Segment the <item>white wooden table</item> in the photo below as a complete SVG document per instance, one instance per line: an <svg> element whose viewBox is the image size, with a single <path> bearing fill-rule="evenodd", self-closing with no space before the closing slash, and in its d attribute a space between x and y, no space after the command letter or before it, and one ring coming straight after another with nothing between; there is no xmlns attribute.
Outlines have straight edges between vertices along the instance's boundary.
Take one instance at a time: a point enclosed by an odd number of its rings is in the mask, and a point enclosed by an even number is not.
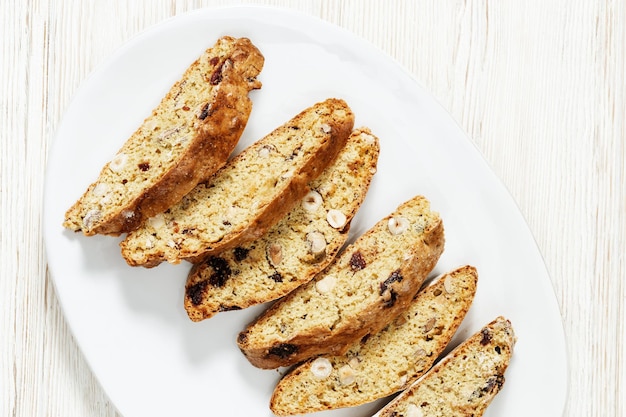
<svg viewBox="0 0 626 417"><path fill-rule="evenodd" d="M565 411L566 416L626 416L626 258L626 125L623 118L626 114L626 2L621 0L435 1L306 1L270 0L248 2L293 8L337 24L365 38L396 59L440 100L471 138L513 195L529 224L547 264L563 318L569 354L569 396ZM9 0L1 4L2 34L0 100L0 214L1 218L0 341L0 416L117 416L77 347L60 310L47 269L41 230L44 170L51 137L78 86L95 67L132 36L163 19L197 8L241 4L237 1L129 1Z"/></svg>

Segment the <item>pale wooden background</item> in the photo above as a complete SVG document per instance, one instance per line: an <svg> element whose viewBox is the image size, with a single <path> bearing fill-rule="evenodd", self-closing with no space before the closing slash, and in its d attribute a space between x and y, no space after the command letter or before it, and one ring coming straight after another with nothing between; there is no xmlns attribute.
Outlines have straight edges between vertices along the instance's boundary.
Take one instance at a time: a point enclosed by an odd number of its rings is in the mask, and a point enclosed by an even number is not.
<svg viewBox="0 0 626 417"><path fill-rule="evenodd" d="M623 0L421 1L267 1L247 2L288 7L320 17L348 29L377 45L404 66L440 100L473 140L516 199L546 260L562 314L570 357L569 397L565 412L567 416L625 416L626 380L626 297L625 270L626 236L625 117L626 4ZM47 271L41 236L41 211L44 171L50 139L79 83L125 41L142 30L170 16L200 7L241 4L237 1L69 1L6 0L0 3L2 32L0 102L1 277L0 282L0 416L117 416L114 406L108 402L73 341L59 307Z"/></svg>

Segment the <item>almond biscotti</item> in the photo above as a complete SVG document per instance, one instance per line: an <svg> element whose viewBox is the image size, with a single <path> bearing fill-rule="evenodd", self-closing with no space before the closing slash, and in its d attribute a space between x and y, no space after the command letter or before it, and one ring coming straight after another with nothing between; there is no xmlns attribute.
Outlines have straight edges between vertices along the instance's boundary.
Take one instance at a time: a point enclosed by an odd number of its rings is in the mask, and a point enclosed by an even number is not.
<svg viewBox="0 0 626 417"><path fill-rule="evenodd" d="M427 371L446 347L467 313L476 291L477 277L476 268L465 266L440 277L432 284L420 291L408 309L380 332L355 343L344 356L321 356L307 361L293 368L280 381L275 389L270 402L271 411L279 417L361 405L387 396L404 389Z"/></svg>
<svg viewBox="0 0 626 417"><path fill-rule="evenodd" d="M324 169L333 161L344 146L353 128L354 115L344 100L328 99L305 110L264 138L251 145L229 162L205 183L199 184L176 205L147 221L137 230L132 232L121 242L122 254L128 264L135 266L153 267L164 261L175 263L185 260L197 262L212 255L238 246L245 242L257 239L282 218L308 192L308 183L319 176Z"/></svg>
<svg viewBox="0 0 626 417"><path fill-rule="evenodd" d="M407 308L427 276L434 267L443 250L444 242L443 224L438 214L430 210L430 203L423 196L417 196L399 206L395 212L380 221L348 247L323 271L312 280L277 302L238 335L238 344L242 352L253 365L260 368L272 368L291 365L320 354L343 355L355 341L369 334L375 334L392 321Z"/></svg>
<svg viewBox="0 0 626 417"><path fill-rule="evenodd" d="M194 321L206 319L221 311L236 310L276 299L285 295L306 282L330 263L347 239L350 223L364 199L376 169L379 152L379 141L368 128L360 128L353 132L335 161L316 179L309 184L310 191L293 209L261 238L215 255L193 267L187 279L184 305L189 317Z"/></svg>
<svg viewBox="0 0 626 417"><path fill-rule="evenodd" d="M256 78L264 65L264 57L247 38L222 37L193 63L142 124L126 142L110 162L103 167L98 178L66 213L63 226L86 235L102 234L117 235L136 229L144 220L165 210L177 202L200 182L206 179L224 165L237 143L247 123L253 105L247 94L252 90L260 88L261 84Z"/></svg>
<svg viewBox="0 0 626 417"><path fill-rule="evenodd" d="M377 417L475 417L482 416L488 406L504 384L504 374L509 364L516 340L511 322L502 317L498 317L474 335L460 345L422 377L380 411Z"/></svg>

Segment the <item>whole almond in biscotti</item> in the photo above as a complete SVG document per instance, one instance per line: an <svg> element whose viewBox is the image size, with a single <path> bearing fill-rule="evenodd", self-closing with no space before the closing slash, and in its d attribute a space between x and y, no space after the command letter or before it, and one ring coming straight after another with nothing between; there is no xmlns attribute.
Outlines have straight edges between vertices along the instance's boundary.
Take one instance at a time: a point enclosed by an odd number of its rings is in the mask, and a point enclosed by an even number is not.
<svg viewBox="0 0 626 417"><path fill-rule="evenodd" d="M415 416L428 417L477 417L482 416L487 408L504 384L504 374L510 362L516 340L511 322L502 317L498 317L460 345L379 412L376 417L411 417Z"/></svg>
<svg viewBox="0 0 626 417"><path fill-rule="evenodd" d="M310 190L292 210L265 234L261 238L217 254L194 266L188 276L184 304L189 317L194 321L206 319L221 311L237 310L276 299L285 295L306 282L330 263L347 239L350 223L364 199L376 169L379 151L379 140L365 127L354 131L334 162L316 179L309 184ZM327 217L332 211L339 211L346 219L340 227L330 224Z"/></svg>
<svg viewBox="0 0 626 417"><path fill-rule="evenodd" d="M103 167L98 178L66 213L63 227L88 235L101 234L118 235L135 229L146 219L160 213L179 201L182 197L224 165L237 143L247 123L253 105L247 93L262 86L256 78L264 64L264 57L246 37L237 39L225 36L219 39L214 46L206 50L186 71L180 79L111 160Z"/></svg>
<svg viewBox="0 0 626 417"><path fill-rule="evenodd" d="M178 203L163 213L151 218L138 229L132 232L121 242L122 254L129 265L151 267L165 261L176 263L185 260L196 262L260 237L283 217L308 192L308 183L319 176L324 169L333 161L344 146L353 128L354 115L344 100L328 99L305 110L265 137L250 146L230 161L205 183L198 185Z"/></svg>
<svg viewBox="0 0 626 417"><path fill-rule="evenodd" d="M406 310L425 279L434 267L443 251L444 241L443 224L438 214L430 210L430 203L423 197L417 196L399 206L394 213L380 221L348 247L323 271L312 280L278 301L238 335L238 345L250 363L259 368L274 368L291 365L318 355L344 355L351 345L367 335L375 334Z"/></svg>
<svg viewBox="0 0 626 417"><path fill-rule="evenodd" d="M321 356L307 361L291 369L276 386L270 402L271 411L278 416L287 416L361 405L388 396L404 389L428 371L450 341L472 304L478 278L475 267L465 266L444 275L419 292L407 310L381 331L354 344L343 356Z"/></svg>

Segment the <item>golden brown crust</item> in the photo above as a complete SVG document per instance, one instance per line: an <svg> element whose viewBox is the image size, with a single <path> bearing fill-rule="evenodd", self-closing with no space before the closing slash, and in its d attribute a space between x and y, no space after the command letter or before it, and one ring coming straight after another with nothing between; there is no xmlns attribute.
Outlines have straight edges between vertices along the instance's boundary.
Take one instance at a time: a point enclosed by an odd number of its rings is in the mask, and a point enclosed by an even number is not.
<svg viewBox="0 0 626 417"><path fill-rule="evenodd" d="M337 259L311 282L297 289L276 303L249 325L238 335L238 344L242 352L253 366L269 369L291 365L320 354L342 355L356 341L369 334L377 333L403 311L407 308L428 274L433 269L443 250L444 240L443 224L437 214L429 212L429 203L424 197L419 196L404 203L391 215L383 219L351 245L347 247ZM327 300L318 295L316 284L329 276L336 277L341 286ZM404 232L402 237L392 236L387 230L389 221L398 216L407 216L411 225L408 232ZM281 331L279 322L291 322L296 315L304 318L285 331ZM370 263L379 269L355 275L369 267ZM315 301L316 312L309 310L313 304L311 300ZM388 258L392 252L394 258Z"/></svg>
<svg viewBox="0 0 626 417"><path fill-rule="evenodd" d="M445 348L461 323L473 301L478 277L476 269L466 265L440 277L417 294L409 308L383 330L364 341L353 344L345 355L335 356L323 356L309 360L291 369L277 384L270 401L270 408L276 416L297 415L314 412L361 405L388 396L405 388L427 371Z"/></svg>
<svg viewBox="0 0 626 417"><path fill-rule="evenodd" d="M189 74L207 71L205 77L206 83L212 85L210 96L206 97L206 114L196 118L192 128L194 133L186 148L172 167L163 171L157 179L141 190L129 201L111 210L99 209L101 214L97 222L85 222L85 218L93 207L87 200L88 193L92 193L97 183L92 184L84 195L66 213L64 226L87 235L101 234L116 235L134 230L146 219L165 210L177 202L200 182L205 180L224 165L239 139L246 125L253 104L247 95L251 90L260 88L260 82L255 79L264 65L264 58L255 46L246 38L237 39L225 36L217 41L216 46L204 52L215 59L196 60L186 71L181 80L174 84L161 103L153 112L153 117L164 111L184 86ZM126 148L129 142L141 140L143 125L131 137L122 149ZM227 48L226 56L219 56L213 49ZM205 68L207 61L214 62L215 70ZM101 175L108 170L108 163L103 169Z"/></svg>
<svg viewBox="0 0 626 417"><path fill-rule="evenodd" d="M306 282L330 263L347 239L350 222L364 199L375 172L379 153L379 141L368 128L355 129L335 161L316 179L309 183L310 193L262 237L228 251L224 251L194 266L187 277L184 305L191 320L198 321L209 318L221 311L237 310L276 299L285 295ZM346 216L346 224L338 228L332 226L328 221L328 213L336 209ZM220 270L224 276L220 279L215 279ZM273 258L267 254L274 250ZM316 248L312 243L315 238Z"/></svg>
<svg viewBox="0 0 626 417"><path fill-rule="evenodd" d="M293 207L308 191L308 183L319 176L324 169L333 161L344 146L353 128L354 122L354 115L345 102L337 99L330 99L325 102L330 108L339 108L347 110L347 115L341 118L333 117L329 124L331 129L330 136L320 148L315 157L308 160L289 182L287 188L274 199L272 199L250 224L241 226L239 230L235 230L218 242L205 246L202 254L181 252L181 258L195 263L213 254L226 250L232 249L241 243L256 239L260 237L290 211Z"/></svg>
<svg viewBox="0 0 626 417"><path fill-rule="evenodd" d="M446 416L459 417L482 416L487 408L504 384L504 374L510 362L516 338L510 321L502 317L498 317L462 343L424 375L380 411L378 417L409 417L416 414L425 417L439 417Z"/></svg>
<svg viewBox="0 0 626 417"><path fill-rule="evenodd" d="M127 236L121 243L122 255L130 266L154 267L164 261L177 264L183 260L198 262L212 255L232 248L261 236L287 213L308 191L308 183L319 175L335 158L346 142L354 124L354 115L344 100L328 99L305 110L270 134L250 146L230 161L207 182L196 187L179 202L164 213L165 226L158 231L147 222ZM259 154L264 148L273 148L271 160L277 163L273 166L266 166ZM230 218L228 213L231 209L239 213ZM276 145L277 141L285 142L283 146ZM287 155L281 154L290 148Z"/></svg>

